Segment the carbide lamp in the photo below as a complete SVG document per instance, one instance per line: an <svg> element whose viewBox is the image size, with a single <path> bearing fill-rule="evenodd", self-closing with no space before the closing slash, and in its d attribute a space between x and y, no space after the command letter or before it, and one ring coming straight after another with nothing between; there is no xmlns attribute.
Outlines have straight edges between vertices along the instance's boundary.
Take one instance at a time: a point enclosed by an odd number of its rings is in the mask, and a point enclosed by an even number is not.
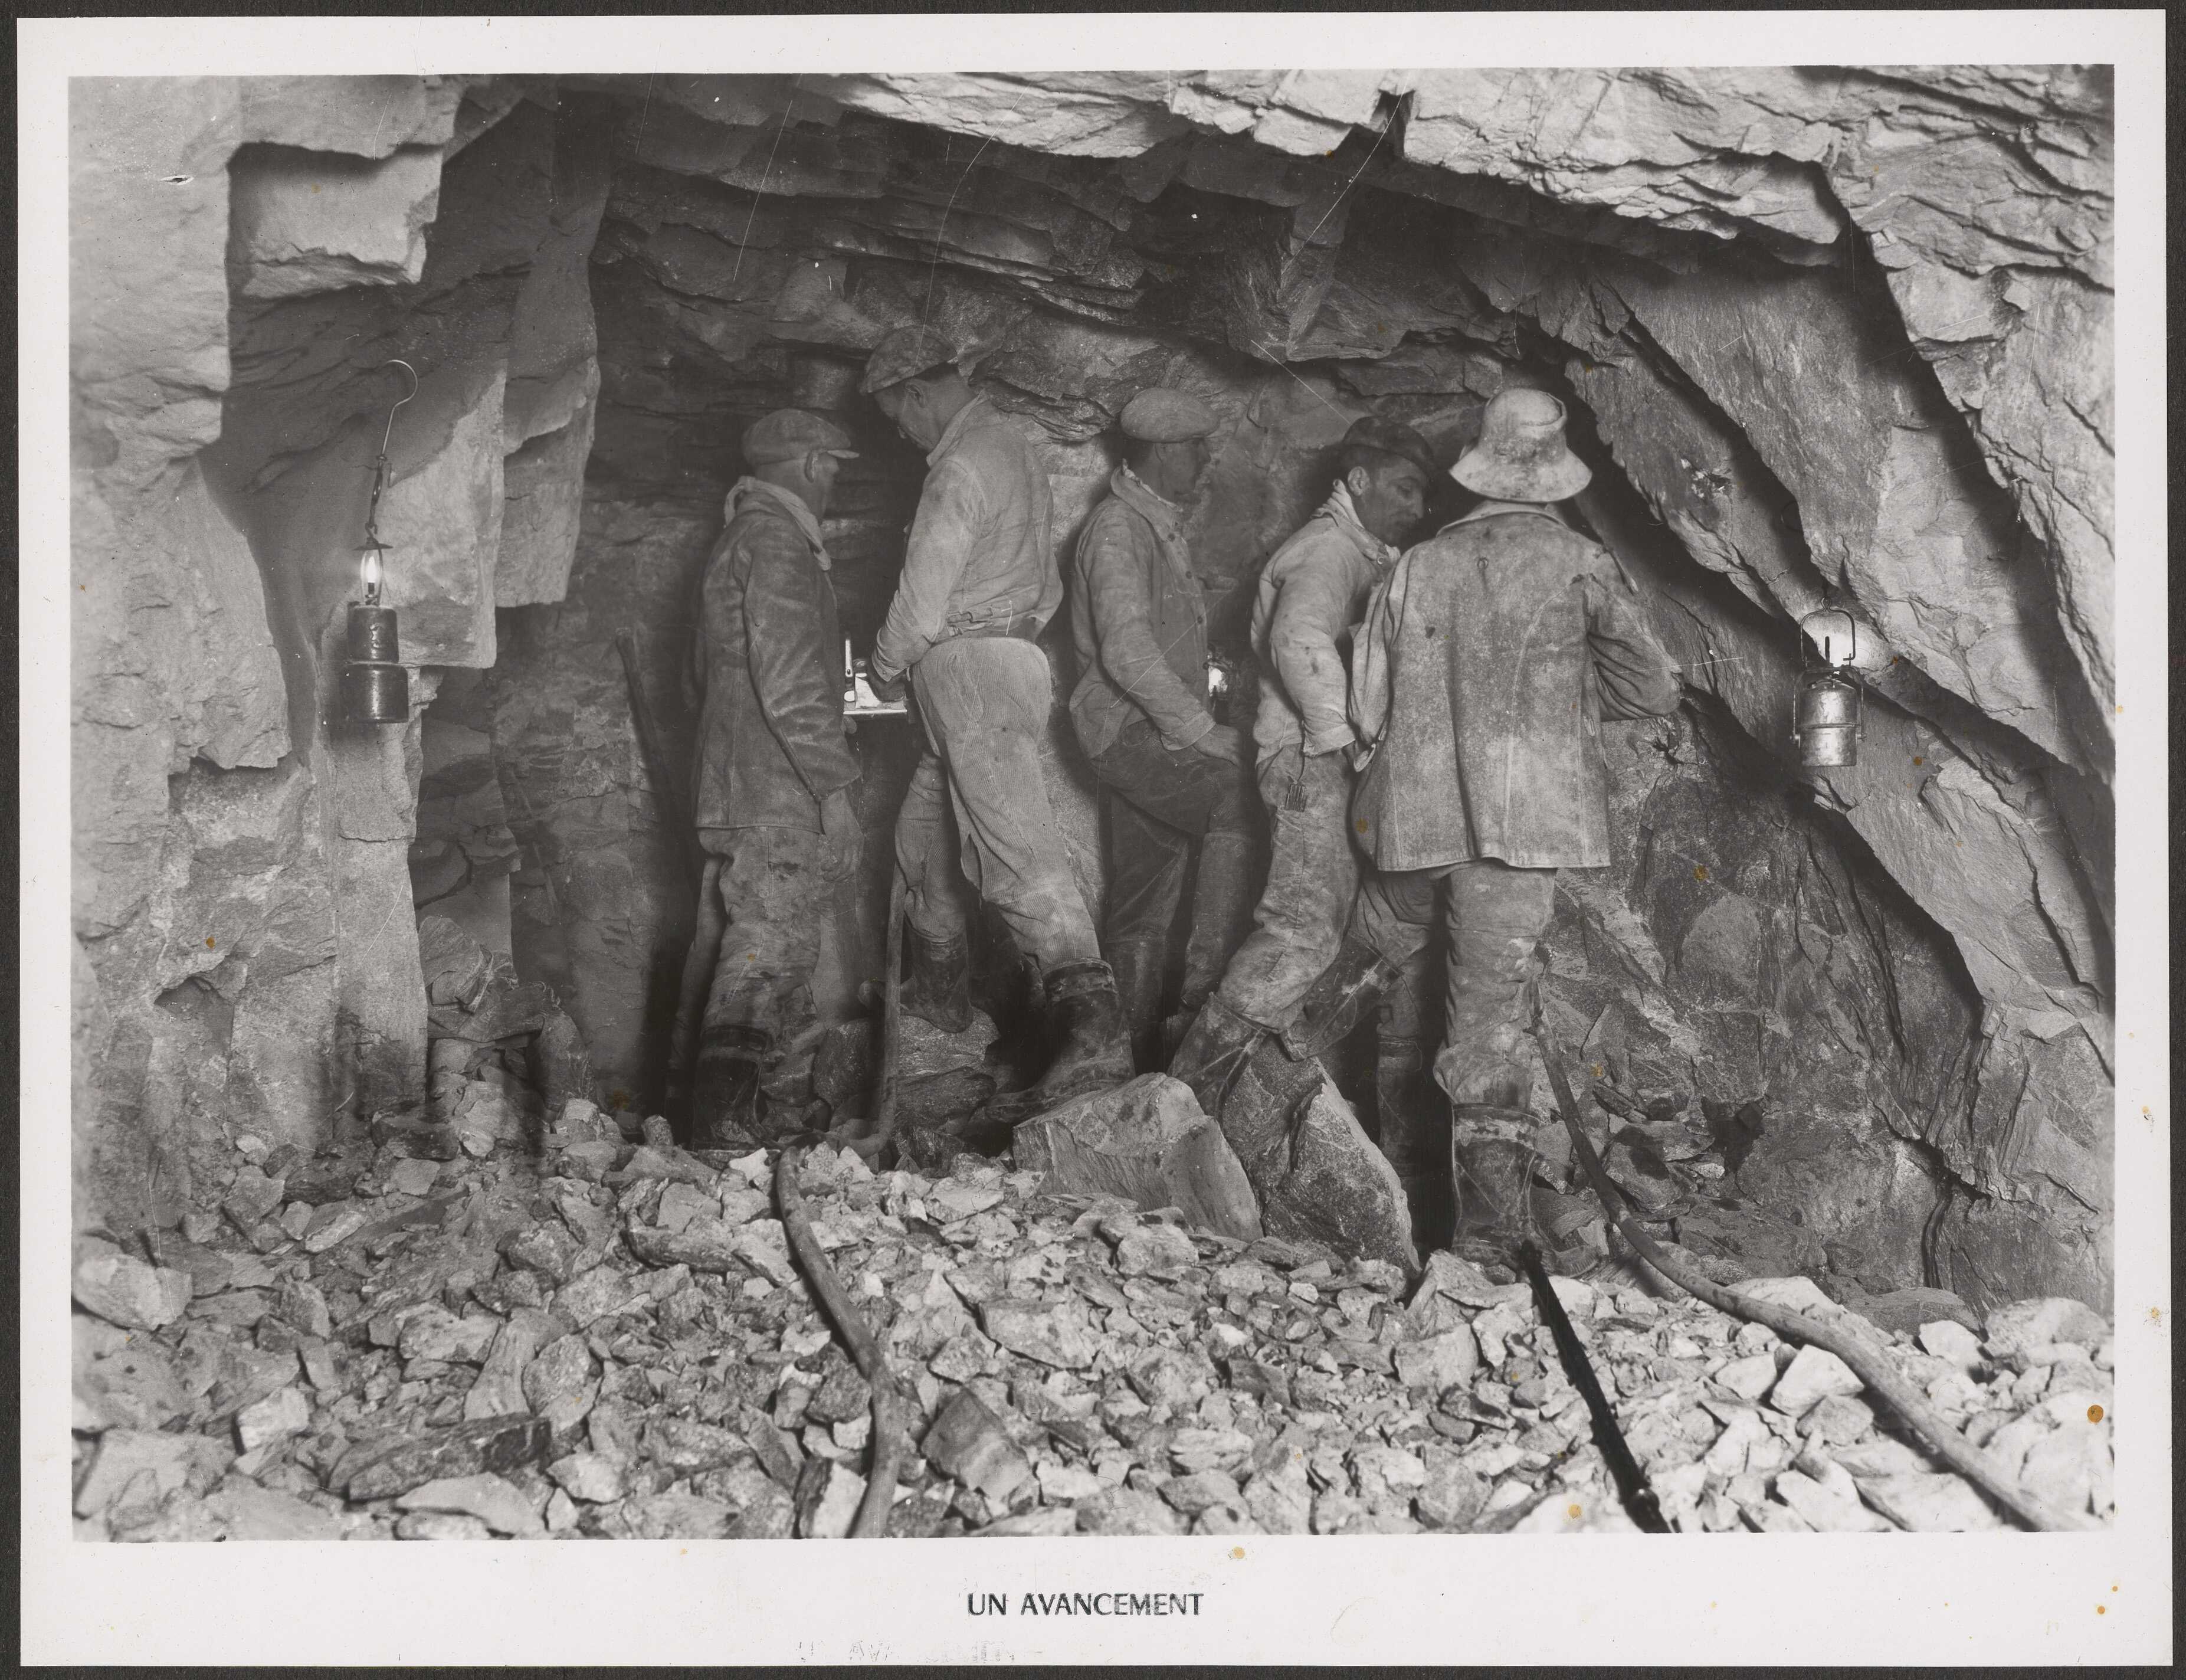
<svg viewBox="0 0 2186 1680"><path fill-rule="evenodd" d="M396 359L382 365L401 367L411 376L411 391L391 407L374 468L374 480L358 570L363 601L349 604L346 630L346 660L342 678L345 711L355 721L373 723L407 722L409 712L406 669L400 663L396 611L381 602L388 545L379 538L376 524L377 509L389 479L388 447L395 412L416 394L418 377L408 363Z"/></svg>
<svg viewBox="0 0 2186 1680"><path fill-rule="evenodd" d="M1856 671L1858 625L1852 614L1839 609L1824 609L1802 617L1799 625L1805 643L1819 646L1822 663L1802 670L1796 691L1793 738L1804 768L1854 767L1862 723L1864 691ZM1843 621L1845 635L1803 633L1818 620L1835 618Z"/></svg>

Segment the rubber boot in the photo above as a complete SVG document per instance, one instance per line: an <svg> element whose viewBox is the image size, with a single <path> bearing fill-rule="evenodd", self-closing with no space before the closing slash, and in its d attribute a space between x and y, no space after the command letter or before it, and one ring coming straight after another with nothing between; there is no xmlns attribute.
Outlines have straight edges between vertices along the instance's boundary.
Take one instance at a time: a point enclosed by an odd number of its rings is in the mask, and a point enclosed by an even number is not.
<svg viewBox="0 0 2186 1680"><path fill-rule="evenodd" d="M1027 1090L997 1095L982 1110L986 1119L1014 1126L1074 1098L1126 1083L1135 1076L1128 1035L1113 972L1106 962L1096 959L1058 965L1046 974L1044 989L1049 1020L1061 1038L1060 1047L1039 1082Z"/></svg>
<svg viewBox="0 0 2186 1680"><path fill-rule="evenodd" d="M1188 1023L1219 986L1230 958L1249 931L1260 885L1253 869L1253 840L1246 832L1218 829L1208 831L1200 841L1177 1012Z"/></svg>
<svg viewBox="0 0 2186 1680"><path fill-rule="evenodd" d="M1165 955L1165 941L1136 940L1115 941L1107 951L1136 1071L1151 1071L1160 1065L1160 1008Z"/></svg>
<svg viewBox="0 0 2186 1680"><path fill-rule="evenodd" d="M1292 1023L1280 1035L1284 1050L1296 1060L1320 1055L1348 1036L1389 989L1404 977L1403 970L1387 962L1367 942L1348 935L1337 956L1314 980L1301 1001Z"/></svg>
<svg viewBox="0 0 2186 1680"><path fill-rule="evenodd" d="M1189 1026L1168 1065L1167 1072L1191 1087L1203 1112L1219 1121L1220 1109L1239 1070L1267 1034L1268 1030L1233 1010L1218 992L1213 993Z"/></svg>
<svg viewBox="0 0 2186 1680"><path fill-rule="evenodd" d="M1452 1188L1448 1102L1427 1074L1421 1048L1417 1037L1384 1033L1376 1037L1376 1103L1381 1149L1397 1172L1411 1211L1415 1239L1421 1254L1447 1246L1450 1237Z"/></svg>
<svg viewBox="0 0 2186 1680"><path fill-rule="evenodd" d="M1451 1129L1451 1155L1455 1200L1452 1249L1462 1257L1516 1274L1516 1250L1529 1228L1528 1200L1535 1156L1532 1143L1535 1123L1532 1115L1521 1110L1481 1103L1453 1105Z"/></svg>
<svg viewBox="0 0 2186 1680"><path fill-rule="evenodd" d="M962 933L949 940L931 940L910 929L911 972L899 995L900 1010L918 1016L946 1033L961 1033L972 1025L968 938Z"/></svg>
<svg viewBox="0 0 2186 1680"><path fill-rule="evenodd" d="M719 1025L707 1033L702 1043L693 1082L691 1146L695 1149L745 1149L759 1143L759 1095L765 1063L772 1045L771 1035L753 1028Z"/></svg>

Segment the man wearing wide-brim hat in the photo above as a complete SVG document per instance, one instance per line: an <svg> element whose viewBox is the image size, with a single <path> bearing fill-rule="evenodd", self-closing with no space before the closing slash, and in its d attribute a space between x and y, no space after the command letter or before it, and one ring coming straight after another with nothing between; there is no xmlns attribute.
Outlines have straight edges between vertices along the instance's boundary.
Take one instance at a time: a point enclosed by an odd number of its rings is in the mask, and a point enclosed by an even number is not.
<svg viewBox="0 0 2186 1680"><path fill-rule="evenodd" d="M1528 1035L1538 1008L1539 943L1550 921L1558 868L1600 868L1611 862L1600 720L1668 714L1680 703L1679 673L1648 626L1636 593L1610 553L1570 525L1555 504L1583 490L1591 474L1566 443L1564 404L1547 391L1511 388L1488 403L1479 439L1450 469L1456 481L1484 498L1475 508L1404 554L1371 595L1354 649L1350 721L1370 756L1352 806L1354 835L1372 867L1345 948L1303 1003L1286 1044L1300 1054L1326 1047L1421 957L1438 908L1449 936L1445 1029L1433 1076L1451 1102L1449 1154L1430 1124L1411 1129L1394 1164L1432 1242L1442 1194L1455 1167L1455 1247L1486 1263L1507 1262L1524 1226L1537 1121L1531 1108L1539 1058Z"/></svg>
<svg viewBox="0 0 2186 1680"><path fill-rule="evenodd" d="M749 471L731 487L725 508L727 523L703 575L689 677L700 699L693 815L707 859L701 918L726 921L700 1028L692 1087L692 1137L698 1146L746 1147L804 1122L810 1053L819 1037L810 992L831 887L850 874L860 833L850 796L860 767L845 737L838 613L820 525L844 460L856 458L850 435L831 419L799 409L766 413L744 433L742 447ZM678 1025L679 1050L692 1024Z"/></svg>
<svg viewBox="0 0 2186 1680"><path fill-rule="evenodd" d="M870 664L876 694L894 699L907 682L917 702L924 746L899 817L895 839L911 939L911 971L901 1006L950 1032L969 1026L968 925L973 904L967 868L1039 978L1045 1013L1059 1047L1039 1081L990 1114L1011 1121L1131 1077L1116 992L1048 796L1040 750L1050 722L1052 673L1037 638L1063 598L1051 541L1050 483L1026 439L966 379L967 358L933 329L920 325L894 331L873 351L861 386L908 440L927 451L928 470L899 580Z"/></svg>

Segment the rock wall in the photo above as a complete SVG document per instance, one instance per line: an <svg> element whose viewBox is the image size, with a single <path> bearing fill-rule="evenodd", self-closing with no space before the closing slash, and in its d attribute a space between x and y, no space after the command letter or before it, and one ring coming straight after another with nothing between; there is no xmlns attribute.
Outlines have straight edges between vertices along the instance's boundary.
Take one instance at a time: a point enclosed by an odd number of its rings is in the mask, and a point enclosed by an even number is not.
<svg viewBox="0 0 2186 1680"><path fill-rule="evenodd" d="M980 353L978 379L1048 462L1064 545L1103 489L1115 412L1150 383L1193 389L1222 419L1193 545L1233 654L1258 565L1319 499L1343 426L1366 411L1409 420L1452 459L1507 382L1558 390L1598 476L1580 510L1646 590L1693 697L1677 729L1631 729L1617 794L1629 855L1564 887L1552 992L1568 1034L1618 1046L1634 1076L1718 1103L1764 1098L1771 1122L1742 1170L1747 1196L1808 1218L1819 1266L1993 1295L2107 1292L2111 955L2108 83L2095 70L1575 70L293 81L165 84L145 101L81 84L76 268L80 1163L116 1209L159 1172L200 1192L238 1127L309 1142L343 1113L411 1098L423 1074L412 905L429 902L558 988L590 1040L605 1100L653 1103L690 906L689 865L672 818L691 744L681 678L692 594L749 419L784 403L834 412L861 442L827 524L849 633L866 646L891 589L922 464L854 391L862 357L894 326L928 320ZM398 354L425 374L396 424L384 534L423 723L354 738L330 704L338 626ZM1859 767L1802 773L1786 741L1802 615L1825 604L1856 615L1871 694ZM866 868L831 925L820 992L838 1014L877 967L889 818L913 751L903 723L863 725ZM1058 705L1076 674L1059 632L1050 777L1090 901L1101 893L1098 806ZM614 643L632 632L668 763L647 762ZM126 280L155 254L164 282L149 310ZM1011 977L989 949L990 1002Z"/></svg>

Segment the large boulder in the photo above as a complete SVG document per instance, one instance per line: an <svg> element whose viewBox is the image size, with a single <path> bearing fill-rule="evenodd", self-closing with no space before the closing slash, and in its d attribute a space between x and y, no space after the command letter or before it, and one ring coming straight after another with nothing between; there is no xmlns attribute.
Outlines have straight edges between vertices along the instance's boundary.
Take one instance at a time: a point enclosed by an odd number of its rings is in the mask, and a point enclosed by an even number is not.
<svg viewBox="0 0 2186 1680"><path fill-rule="evenodd" d="M1152 1072L1115 1089L1080 1098L1028 1120L1014 1132L1012 1149L1018 1166L1046 1173L1049 1189L1125 1196L1147 1209L1176 1206L1191 1225L1247 1240L1263 1234L1258 1204L1245 1171L1219 1127L1206 1116L1185 1085L1163 1074Z"/></svg>

